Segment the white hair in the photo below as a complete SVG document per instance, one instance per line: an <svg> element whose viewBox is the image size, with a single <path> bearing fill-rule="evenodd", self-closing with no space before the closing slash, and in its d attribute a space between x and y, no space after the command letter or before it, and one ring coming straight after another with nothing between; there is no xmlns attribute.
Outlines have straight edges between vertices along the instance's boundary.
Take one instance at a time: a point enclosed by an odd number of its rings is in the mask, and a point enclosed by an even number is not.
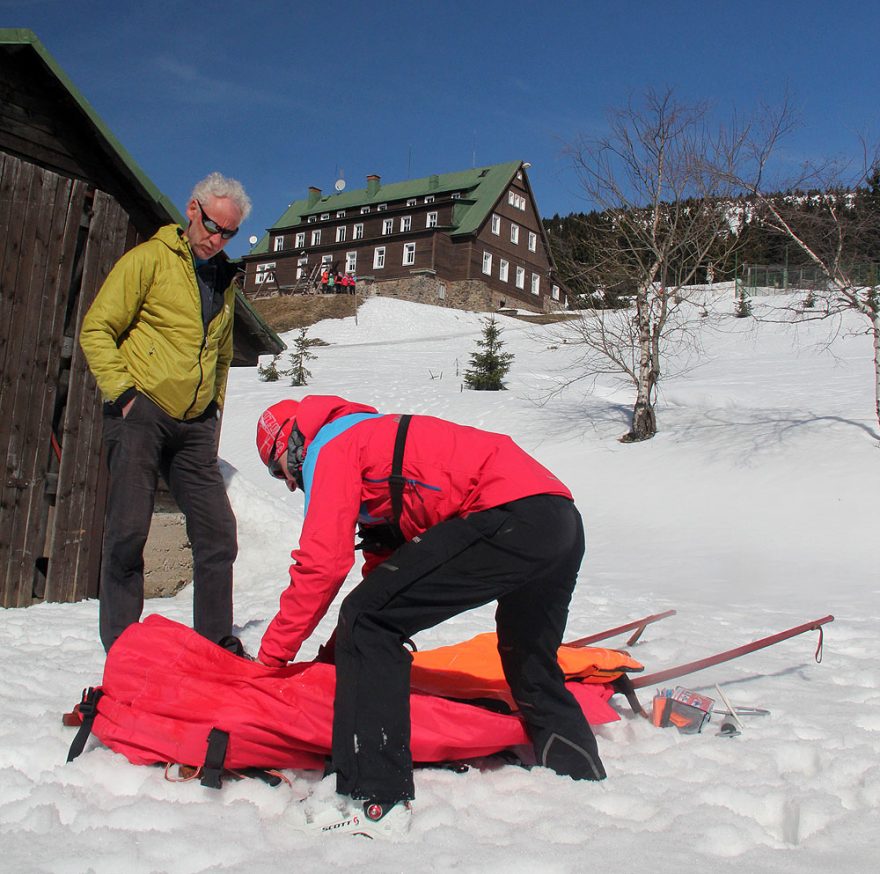
<svg viewBox="0 0 880 874"><path fill-rule="evenodd" d="M242 215L241 222L245 220L251 212L252 204L241 183L234 179L226 177L218 172L213 172L195 185L191 195L193 199L202 202L209 197L222 198L229 198L235 203Z"/></svg>

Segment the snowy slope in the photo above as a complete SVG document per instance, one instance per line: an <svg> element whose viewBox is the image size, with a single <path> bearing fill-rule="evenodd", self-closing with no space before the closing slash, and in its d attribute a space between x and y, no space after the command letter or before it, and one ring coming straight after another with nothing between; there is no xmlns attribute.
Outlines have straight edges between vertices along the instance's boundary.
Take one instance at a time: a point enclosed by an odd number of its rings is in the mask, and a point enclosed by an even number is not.
<svg viewBox="0 0 880 874"><path fill-rule="evenodd" d="M460 376L481 330L478 315L375 298L353 319L317 324L309 333L331 345L318 348L309 393L341 394L384 410L422 412L509 433L572 487L587 526L588 550L568 624L571 638L671 607L679 614L649 629L632 653L654 671L830 614L821 665L814 662L815 632L678 681L711 695L719 682L735 704L769 708L768 716L749 717L741 737L719 738L717 718L698 736L656 729L618 703L623 719L597 730L609 778L603 785L576 783L543 770L419 771L412 833L402 845L303 833L296 798L315 775L296 774L292 790L244 780L216 791L164 781L161 769L135 767L94 742L73 765L63 763L72 734L59 723L83 687L101 680L96 602L0 611L0 645L5 681L0 690L0 871L21 872L393 871L557 872L710 871L872 872L880 795L880 677L875 652L880 629L875 548L880 488L880 445L873 410L871 350L867 337L836 336L832 356L816 345L828 336L824 325L792 330L733 318L703 329L707 356L700 367L662 388L657 438L639 445L621 445L630 394L610 381L576 385L547 400L545 394L576 356L575 349L520 321L501 317L507 349L516 355L507 393L462 392ZM255 369L236 369L230 380L221 451L239 529L240 554L236 567L236 624L253 652L276 607L302 516L301 499L264 474L253 446L255 420L265 406L286 395L301 397L307 390L258 382ZM451 643L492 627L488 607L420 635L419 646ZM186 590L172 600L149 602L148 609L188 623L192 596ZM301 653L311 657L333 625L333 610Z"/></svg>

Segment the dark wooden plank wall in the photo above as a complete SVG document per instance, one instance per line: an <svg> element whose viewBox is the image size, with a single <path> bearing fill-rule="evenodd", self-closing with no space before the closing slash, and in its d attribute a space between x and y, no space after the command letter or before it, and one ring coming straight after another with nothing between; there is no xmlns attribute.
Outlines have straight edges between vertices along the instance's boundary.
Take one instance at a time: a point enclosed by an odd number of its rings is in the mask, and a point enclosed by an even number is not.
<svg viewBox="0 0 880 874"><path fill-rule="evenodd" d="M54 600L74 600L93 593L98 573L87 573L80 559L100 551L101 525L86 525L78 506L104 506L98 493L101 464L91 464L92 471L80 470L78 461L66 452L94 457L100 450L100 407L93 387L82 391L85 380L75 341L78 320L113 261L122 253L131 230L114 201L110 226L99 220L107 196L96 197L94 230L89 228L93 192L86 183L61 176L0 152L0 394L0 455L6 466L0 489L0 605L25 606L44 594ZM64 540L61 565L53 568L53 550ZM89 254L97 244L102 254L90 268ZM88 302L79 293L86 287ZM68 440L67 428L75 434Z"/></svg>
<svg viewBox="0 0 880 874"><path fill-rule="evenodd" d="M67 396L60 417L61 460L53 522L47 541L48 568L45 596L47 600L67 602L97 596L106 490L106 468L101 459L102 420L100 394L77 341L83 318L105 276L128 246L127 240L132 231L127 213L111 196L99 191L95 194L86 244L82 252L82 282L74 281L69 321L66 331L66 345L70 352L65 373Z"/></svg>

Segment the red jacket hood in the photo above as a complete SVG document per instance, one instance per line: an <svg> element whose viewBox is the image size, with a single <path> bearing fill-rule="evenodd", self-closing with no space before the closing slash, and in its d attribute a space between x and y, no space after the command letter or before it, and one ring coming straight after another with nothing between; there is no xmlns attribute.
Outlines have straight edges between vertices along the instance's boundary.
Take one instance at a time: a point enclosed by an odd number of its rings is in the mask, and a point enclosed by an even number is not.
<svg viewBox="0 0 880 874"><path fill-rule="evenodd" d="M296 421L297 427L304 437L306 446L312 441L317 433L325 424L346 415L357 413L377 413L378 411L372 406L346 400L337 396L309 395L302 399L296 414Z"/></svg>

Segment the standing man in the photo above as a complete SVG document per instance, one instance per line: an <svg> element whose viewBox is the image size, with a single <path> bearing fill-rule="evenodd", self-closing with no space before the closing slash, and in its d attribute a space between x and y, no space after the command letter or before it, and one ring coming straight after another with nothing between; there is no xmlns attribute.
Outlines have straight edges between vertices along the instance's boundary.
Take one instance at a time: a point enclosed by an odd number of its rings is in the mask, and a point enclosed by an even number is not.
<svg viewBox="0 0 880 874"><path fill-rule="evenodd" d="M528 730L538 763L575 779L602 780L605 776L595 739L579 705L567 689L556 659L584 549L583 523L566 486L507 437L427 416L381 415L372 407L331 396L307 396L300 402L284 400L265 410L257 423L257 449L272 475L305 492L306 515L279 611L262 637L258 661L276 667L291 661L331 605L354 562L354 533L359 524L366 556L363 581L341 602L335 639L336 686L331 759L341 803L334 809L313 813L312 823L327 831L352 831L383 835L406 829L414 790L410 744L409 694L411 657L403 642L417 633L472 608L495 601L498 646L506 679Z"/></svg>
<svg viewBox="0 0 880 874"><path fill-rule="evenodd" d="M127 626L140 620L144 597L144 550L154 506L158 474L162 474L184 516L193 555L194 575L193 617L195 631L218 643L232 632L232 568L237 552L236 525L217 460L217 430L233 348L234 284L236 269L221 252L252 208L241 183L214 172L196 185L186 209L187 229L170 224L159 229L151 239L124 254L110 272L84 319L79 341L104 399L103 431L109 475L100 586L100 636L106 651ZM236 638L223 644L235 648Z"/></svg>

